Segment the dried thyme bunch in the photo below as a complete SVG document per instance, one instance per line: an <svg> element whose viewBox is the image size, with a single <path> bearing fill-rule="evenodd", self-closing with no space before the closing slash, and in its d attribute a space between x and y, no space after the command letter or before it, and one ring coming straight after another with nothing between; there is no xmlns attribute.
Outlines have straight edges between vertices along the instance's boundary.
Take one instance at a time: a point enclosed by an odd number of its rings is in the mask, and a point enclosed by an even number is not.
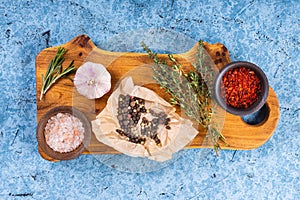
<svg viewBox="0 0 300 200"><path fill-rule="evenodd" d="M154 62L156 64L152 66L153 72L153 79L163 88L171 95L170 102L173 105L178 105L185 110L185 114L193 119L208 131L209 138L211 141L217 154L220 148L219 141L220 139L224 141L224 138L218 129L216 125L211 123L213 111L211 100L213 83L214 72L206 64L206 56L203 51L202 40L199 44L196 57L196 63L194 66L194 71L190 71L189 73L185 73L182 69L182 65L176 61L176 60L172 55L168 55L170 65L167 60L159 59L157 53L152 52L143 42L142 46L149 56Z"/></svg>
<svg viewBox="0 0 300 200"><path fill-rule="evenodd" d="M74 71L75 71L75 66L73 65L74 61L74 60L69 64L67 68L63 70L62 67L63 61L64 63L64 59L63 57L66 52L66 51L63 47L59 47L53 60L51 60L49 64L45 75L42 74L42 85L40 97L40 100L42 100L43 96L57 80L65 76Z"/></svg>
<svg viewBox="0 0 300 200"><path fill-rule="evenodd" d="M203 109L209 109L210 112L205 112L209 114L209 119L207 127L203 126L208 129L208 134L209 138L214 146L217 155L220 148L219 142L220 140L227 144L224 137L221 133L220 128L220 124L217 124L216 121L221 121L216 118L221 118L225 116L225 111L221 109L217 105L212 99L212 94L214 83L215 76L218 70L217 68L213 68L214 64L207 53L203 46L203 42L201 39L198 44L197 52L196 57L196 61L194 65L194 69L199 73L196 74L201 74L201 80L198 85L199 89L198 91L199 98L203 97L202 101L204 106Z"/></svg>

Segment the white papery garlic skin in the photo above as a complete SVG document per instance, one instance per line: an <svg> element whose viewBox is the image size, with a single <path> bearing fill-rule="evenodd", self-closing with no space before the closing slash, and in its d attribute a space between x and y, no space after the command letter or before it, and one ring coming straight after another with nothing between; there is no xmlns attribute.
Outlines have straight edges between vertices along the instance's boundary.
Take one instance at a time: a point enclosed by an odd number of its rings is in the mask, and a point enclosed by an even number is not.
<svg viewBox="0 0 300 200"><path fill-rule="evenodd" d="M94 63L90 62L86 62L81 66L77 69L74 79L74 84L78 92L82 95L89 99L94 99L102 97L104 95L110 91L111 87L111 76L110 74L102 64Z"/></svg>

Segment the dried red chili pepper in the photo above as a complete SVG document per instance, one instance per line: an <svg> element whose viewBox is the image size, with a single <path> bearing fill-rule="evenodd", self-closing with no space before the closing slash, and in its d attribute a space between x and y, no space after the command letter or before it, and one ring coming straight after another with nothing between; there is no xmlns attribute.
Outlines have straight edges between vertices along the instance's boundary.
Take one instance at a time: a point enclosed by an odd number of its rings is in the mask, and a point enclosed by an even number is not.
<svg viewBox="0 0 300 200"><path fill-rule="evenodd" d="M230 70L225 73L222 79L223 82L222 89L224 91L224 95L226 100L226 104L235 108L247 108L257 101L259 96L261 93L261 83L255 72L245 67L238 67Z"/></svg>

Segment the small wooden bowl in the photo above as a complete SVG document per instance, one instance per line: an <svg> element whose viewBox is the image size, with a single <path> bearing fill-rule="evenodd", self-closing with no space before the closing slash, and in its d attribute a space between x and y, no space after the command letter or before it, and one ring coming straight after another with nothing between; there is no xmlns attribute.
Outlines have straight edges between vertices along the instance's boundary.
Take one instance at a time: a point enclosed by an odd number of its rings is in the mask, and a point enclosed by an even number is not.
<svg viewBox="0 0 300 200"><path fill-rule="evenodd" d="M91 127L90 123L85 115L81 112L75 108L71 106L60 106L52 109L47 112L41 119L37 127L36 135L39 147L41 148L46 155L56 160L68 160L73 159L79 156L86 148L89 145L91 137ZM85 130L84 133L84 138L81 144L74 150L70 152L65 153L61 153L53 150L53 149L49 147L45 139L44 132L46 124L47 126L48 120L52 117L59 113L68 113L76 117L81 121L83 125Z"/></svg>
<svg viewBox="0 0 300 200"><path fill-rule="evenodd" d="M262 70L259 67L252 63L243 61L238 61L227 64L220 71L215 80L214 89L214 95L215 99L220 106L228 112L235 115L242 116L248 115L253 113L259 110L265 103L267 99L269 91L269 87L268 80L266 76ZM227 105L225 100L222 94L222 90L221 89L223 76L224 76L226 72L234 68L238 68L239 67L245 67L253 71L260 81L261 83L261 93L259 96L257 101L247 108L243 109L244 108L235 108L228 105Z"/></svg>

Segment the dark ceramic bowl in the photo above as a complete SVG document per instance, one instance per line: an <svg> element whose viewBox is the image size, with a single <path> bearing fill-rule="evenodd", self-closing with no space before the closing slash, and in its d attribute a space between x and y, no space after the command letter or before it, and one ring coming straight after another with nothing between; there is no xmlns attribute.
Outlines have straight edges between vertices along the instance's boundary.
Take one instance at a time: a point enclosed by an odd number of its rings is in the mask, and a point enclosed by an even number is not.
<svg viewBox="0 0 300 200"><path fill-rule="evenodd" d="M246 115L251 114L259 110L265 103L268 96L269 88L268 80L266 76L262 70L259 67L252 63L243 61L236 61L238 62L234 62L230 63L222 68L217 76L215 80L214 89L214 95L215 99L220 106L228 112L235 115L242 116ZM261 83L261 92L259 96L258 95L258 100L251 105L247 108L237 108L227 105L222 93L221 87L223 83L222 82L223 77L227 71L228 71L234 68L238 68L239 67L245 67L251 69L259 79Z"/></svg>
<svg viewBox="0 0 300 200"><path fill-rule="evenodd" d="M86 148L90 142L91 134L91 127L90 123L85 115L80 111L70 106L60 106L52 109L47 112L41 119L38 125L36 135L38 143L39 146L46 155L56 160L69 160L78 157ZM48 120L52 117L59 113L68 113L76 117L81 121L83 125L85 130L84 133L84 138L81 144L74 150L66 153L62 153L55 151L51 148L48 145L45 139L44 133L45 125L46 127Z"/></svg>

